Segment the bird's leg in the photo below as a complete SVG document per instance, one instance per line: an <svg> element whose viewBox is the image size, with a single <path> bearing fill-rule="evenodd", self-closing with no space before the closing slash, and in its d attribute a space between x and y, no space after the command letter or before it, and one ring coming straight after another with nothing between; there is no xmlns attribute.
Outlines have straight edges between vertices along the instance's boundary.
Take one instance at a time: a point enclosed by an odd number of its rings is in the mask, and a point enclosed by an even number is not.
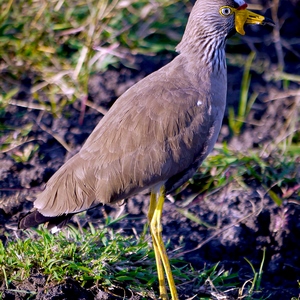
<svg viewBox="0 0 300 300"><path fill-rule="evenodd" d="M162 236L162 226L161 221L162 213L165 197L165 188L161 187L152 218L150 225L150 228L153 240L158 250L159 257L163 265L166 275L170 290L172 298L172 300L179 300L176 288L171 270L169 261L163 241ZM153 209L154 204L150 204L150 208L149 210ZM168 299L162 297L161 294L162 299Z"/></svg>
<svg viewBox="0 0 300 300"><path fill-rule="evenodd" d="M159 291L161 299L165 300L169 299L168 296L165 283L165 279L163 267L158 248L155 238L150 227L151 237L152 235L153 246L155 255L159 284ZM149 225L151 224L157 203L156 198L156 193L151 192L150 199L150 204L148 214L148 219Z"/></svg>

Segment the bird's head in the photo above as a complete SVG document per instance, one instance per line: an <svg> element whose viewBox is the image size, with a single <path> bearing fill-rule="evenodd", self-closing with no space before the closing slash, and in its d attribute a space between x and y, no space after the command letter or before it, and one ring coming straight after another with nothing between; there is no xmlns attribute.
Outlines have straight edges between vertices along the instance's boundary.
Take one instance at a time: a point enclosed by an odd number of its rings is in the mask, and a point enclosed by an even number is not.
<svg viewBox="0 0 300 300"><path fill-rule="evenodd" d="M247 9L247 3L243 0L197 0L191 12L182 41L176 48L180 52L185 49L197 46L205 40L211 41L214 40L218 42L223 41L228 37L237 32L242 35L245 35L244 26L248 24L256 24L260 25L273 24L273 22L261 15L255 13Z"/></svg>
<svg viewBox="0 0 300 300"><path fill-rule="evenodd" d="M225 5L219 5L219 13L222 18L223 16L223 21L231 31L235 31L243 35L245 34L244 27L246 24L269 25L273 25L273 22L265 17L248 10L247 7L248 5L242 0L227 0Z"/></svg>

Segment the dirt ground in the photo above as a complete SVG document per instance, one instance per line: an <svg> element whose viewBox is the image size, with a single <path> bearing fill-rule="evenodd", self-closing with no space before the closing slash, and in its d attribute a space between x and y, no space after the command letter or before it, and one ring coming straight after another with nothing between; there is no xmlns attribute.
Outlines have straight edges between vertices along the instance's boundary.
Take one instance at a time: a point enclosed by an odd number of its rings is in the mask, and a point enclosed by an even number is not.
<svg viewBox="0 0 300 300"><path fill-rule="evenodd" d="M207 228L190 220L177 211L183 203L166 201L163 217L164 238L171 241L171 249L182 247L175 255L181 255L197 269L201 270L205 266L221 261L225 269L234 272L239 271L240 282L244 282L254 276L244 257L250 260L258 271L262 258L263 248L267 249L261 291L253 299L289 299L300 296L299 284L300 276L300 208L299 196L295 193L280 206L275 205L257 181L246 182L247 189L243 189L233 183L209 196L198 195L188 206L189 210L211 226ZM8 127L18 127L33 124L29 137L32 141L23 146L38 144L40 148L27 163L16 163L12 158L12 154L18 154L19 148L0 154L0 237L5 244L6 238L5 233L17 230L18 217L32 208L32 202L55 171L67 160L79 150L90 133L103 115L91 107L87 107L83 124L79 124L80 110L81 105L79 101L67 107L60 118L54 118L48 113L10 105L1 122ZM256 59L262 63L252 72L250 92L257 91L259 95L250 113L242 133L239 137L233 137L229 131L227 111L218 142L227 141L230 147L242 151L247 151L261 147L270 150L271 142L281 136L284 127L291 114L295 112L295 106L299 109L300 83L290 81L288 89L283 88L282 81L270 79L277 75L278 63L278 49L276 50L275 36L270 29L253 27L236 47L231 42L228 47L229 59L236 54L248 54L252 49L257 52ZM152 57L138 55L130 57L134 61L135 69L127 69L122 63L118 69L112 68L101 74L93 75L90 81L89 100L102 109L108 109L117 98L127 89L142 78L167 63L174 54L164 53L158 56ZM296 1L282 1L279 12L282 53L285 73L300 74L300 2ZM63 284L44 290L46 279L43 275L34 272L28 281L10 288L39 291L34 299L123 299L116 296L109 295L99 289L83 288L77 283L69 279ZM119 213L120 209L129 216L116 226L128 234L133 234L132 227L140 234L146 221L146 215L149 201L147 195L138 195L127 200L127 205L115 208L105 207L105 212L113 217ZM228 68L228 105L236 107L239 101L240 85L243 68L231 64ZM194 291L192 282L179 287L180 299L186 299L198 294L198 300L204 291ZM25 78L20 84L19 99L35 102L30 93L30 80ZM90 221L94 223L104 222L103 209L88 211L85 223ZM3 299L26 299L22 294L4 290ZM225 299L238 299L237 291L230 291ZM66 141L72 151L68 151L58 140ZM184 199L190 193L188 189L178 197ZM142 299L137 295L131 295L127 299ZM297 176L300 185L300 163Z"/></svg>

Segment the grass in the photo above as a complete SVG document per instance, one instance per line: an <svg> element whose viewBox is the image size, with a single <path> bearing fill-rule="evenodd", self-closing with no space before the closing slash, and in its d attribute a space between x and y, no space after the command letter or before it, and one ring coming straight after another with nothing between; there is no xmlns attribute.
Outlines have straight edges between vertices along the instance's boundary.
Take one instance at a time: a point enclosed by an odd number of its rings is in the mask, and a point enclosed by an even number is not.
<svg viewBox="0 0 300 300"><path fill-rule="evenodd" d="M95 287L113 294L117 291L123 290L125 296L127 290L148 299L156 299L154 295L158 288L154 253L143 234L141 238L125 237L119 233L115 232L110 228L106 227L95 229L91 224L89 229L82 232L72 227L66 228L58 234L52 235L45 229L30 230L26 232L27 238L23 239L10 237L5 248L0 240L0 280L2 292L18 293L30 295L36 295L38 290L18 289L18 283L22 286L22 282L30 277L38 274L46 278L44 289L65 282L70 278L77 281L80 285L88 290ZM241 298L253 299L249 298L260 291L259 287L264 259L263 259L258 274L251 263L247 260L253 271L253 281L250 288L246 287L250 280L243 283L238 282L238 274L225 270L219 263L209 268L205 267L202 271L195 270L181 259L171 259L175 281L179 288L186 282L193 282L194 291L203 291L200 299L211 299L211 295L223 297L235 290Z"/></svg>
<svg viewBox="0 0 300 300"><path fill-rule="evenodd" d="M250 296L252 295L254 291L259 291L261 288L261 284L263 271L263 267L265 260L266 249L264 247L263 251L263 255L260 267L258 273L255 269L252 263L246 258L244 259L247 261L251 268L253 272L254 277L253 278L251 287L249 291ZM246 298L247 300L247 297Z"/></svg>
<svg viewBox="0 0 300 300"><path fill-rule="evenodd" d="M254 102L259 94L255 92L249 97L249 89L251 81L251 76L250 72L252 64L256 54L255 52L251 52L247 59L244 67L244 71L241 83L241 89L239 105L237 115L235 115L234 107L229 107L229 126L235 135L240 135L242 126L246 120L249 113Z"/></svg>
<svg viewBox="0 0 300 300"><path fill-rule="evenodd" d="M300 194L294 193L298 188L299 179L298 172L298 166L297 155L293 154L283 154L278 152L274 152L268 156L260 156L261 151L251 151L244 153L230 149L225 143L215 151L214 155L210 155L203 163L197 172L189 182L180 189L189 187L193 192L191 196L184 200L186 206L196 197L201 194L208 196L234 182L243 189L247 189L255 181L277 205L281 205L283 201L290 198L293 193L298 200ZM296 186L296 190L292 189Z"/></svg>
<svg viewBox="0 0 300 300"><path fill-rule="evenodd" d="M183 24L186 19L182 4L177 0L152 1L140 0L130 0L125 2L118 0L105 0L101 1L91 0L77 1L79 0L65 1L56 0L46 2L42 5L37 1L29 1L21 0L16 4L12 0L0 2L0 59L2 72L0 74L0 108L4 109L12 97L16 96L20 79L26 74L32 78L32 94L41 104L47 100L48 104L42 104L54 114L58 114L65 104L76 99L84 99L88 93L88 81L91 74L105 69L109 65L116 63L125 55L124 50L141 53L156 53L163 50L173 50L181 36L176 30L182 31Z"/></svg>
<svg viewBox="0 0 300 300"><path fill-rule="evenodd" d="M63 231L55 235L50 234L46 229L40 229L26 232L27 238L23 239L10 237L5 248L0 241L0 281L5 290L12 290L11 285L15 286L34 274L41 274L46 277L46 282L48 286L64 282L67 278L72 278L83 286L88 288L95 285L107 290L112 287L126 289L145 296L153 294L153 289L157 289L157 282L154 252L143 235L139 239L124 236L107 227L96 229L91 225L89 231L85 229L83 233L73 227L69 227ZM209 282L216 288L220 286L226 287L226 283L231 281L238 276L227 271L217 265L200 271L195 270L181 260L171 259L173 265L173 273L177 284L179 285L187 281L193 281L196 290ZM32 294L36 293L35 289L26 293Z"/></svg>
<svg viewBox="0 0 300 300"><path fill-rule="evenodd" d="M62 282L65 278L70 277L84 285L91 280L95 281L99 281L102 286L110 286L117 282L122 282L126 280L127 284L139 287L143 285L147 286L152 284L155 279L153 275L155 266L153 264L147 265L144 261L151 260L153 253L149 248L146 241L142 239L137 241L122 236L106 229L96 231L91 225L90 230L82 234L77 230L71 227L67 230L56 235L52 235L46 230L37 230L34 232L27 232L28 238L24 240L18 239L1 248L1 267L6 279L6 288L9 288L10 281L22 281L29 277L32 270L37 270L41 273L47 276L47 282Z"/></svg>

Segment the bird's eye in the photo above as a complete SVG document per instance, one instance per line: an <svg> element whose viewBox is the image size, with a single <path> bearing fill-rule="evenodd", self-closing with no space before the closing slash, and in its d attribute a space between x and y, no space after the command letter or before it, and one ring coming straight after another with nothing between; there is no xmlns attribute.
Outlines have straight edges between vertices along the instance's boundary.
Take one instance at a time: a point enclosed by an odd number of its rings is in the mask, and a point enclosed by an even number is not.
<svg viewBox="0 0 300 300"><path fill-rule="evenodd" d="M224 6L220 8L220 11L219 11L222 16L228 16L232 14L233 12L233 11L230 7L226 6Z"/></svg>

